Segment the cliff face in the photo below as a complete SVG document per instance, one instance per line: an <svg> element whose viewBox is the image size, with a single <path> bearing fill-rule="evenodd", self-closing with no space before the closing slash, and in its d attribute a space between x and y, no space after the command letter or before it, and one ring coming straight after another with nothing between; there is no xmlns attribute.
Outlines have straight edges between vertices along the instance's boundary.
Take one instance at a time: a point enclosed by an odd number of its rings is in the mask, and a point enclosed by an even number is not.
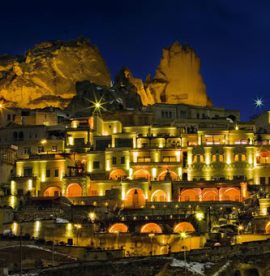
<svg viewBox="0 0 270 276"><path fill-rule="evenodd" d="M200 61L192 48L185 46L181 46L177 41L172 46L163 50L163 54L159 65L156 71L155 77L152 79L148 76L145 83L140 79L134 77L128 69L124 69L120 72L121 78L120 82L116 78L116 82L120 88L125 87L130 93L136 91L140 97L141 101L144 106L151 105L156 103L179 104L185 104L205 107L206 106L211 106L212 104L206 93L206 89L200 71Z"/></svg>
<svg viewBox="0 0 270 276"><path fill-rule="evenodd" d="M145 106L157 103L182 104L201 106L211 106L211 102L206 93L206 88L200 73L200 60L190 47L182 46L176 41L171 47L163 49L162 57L154 78L148 77L145 83L141 80L134 77L128 69L122 69L117 77L113 90L107 89L111 84L110 75L106 65L97 48L84 39L66 42L57 41L53 42L42 42L29 51L23 57L0 56L0 99L4 100L8 106L24 108L43 108L48 106L66 108L77 94L76 83L87 81L102 86L98 92L93 88L87 88L89 98L99 94L105 93L108 100L113 97L113 108L116 108L115 100L123 108L140 108L141 104Z"/></svg>
<svg viewBox="0 0 270 276"><path fill-rule="evenodd" d="M76 40L78 41L64 42L59 41L53 42L43 42L27 52L24 57L19 58L6 56L0 57L0 98L4 98L10 106L17 106L23 108L43 108L49 106L64 108L76 94L75 84L79 81L88 80L102 86L109 86L111 82L109 71L97 48L85 40Z"/></svg>
<svg viewBox="0 0 270 276"><path fill-rule="evenodd" d="M172 46L166 49L163 49L162 57L153 80L149 80L146 84L146 89L150 90L155 102L160 103L161 102L171 104L186 104L200 106L208 106L212 104L206 93L206 89L200 71L200 63L199 59L191 47L182 46L176 41Z"/></svg>

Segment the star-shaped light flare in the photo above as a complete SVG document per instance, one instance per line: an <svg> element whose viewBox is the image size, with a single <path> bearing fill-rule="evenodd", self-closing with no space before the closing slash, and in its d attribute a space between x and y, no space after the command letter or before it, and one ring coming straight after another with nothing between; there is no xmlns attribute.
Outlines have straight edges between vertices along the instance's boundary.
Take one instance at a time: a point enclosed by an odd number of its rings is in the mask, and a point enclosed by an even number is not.
<svg viewBox="0 0 270 276"><path fill-rule="evenodd" d="M97 113L101 113L101 111L105 111L106 109L105 107L106 103L107 102L103 101L103 95L102 97L98 99L97 100L96 96L94 101L89 101L92 105L91 104L90 108L93 109L93 114Z"/></svg>
<svg viewBox="0 0 270 276"><path fill-rule="evenodd" d="M254 103L255 101L255 105L258 109L259 108L263 106L263 102L262 98L259 98L255 99Z"/></svg>

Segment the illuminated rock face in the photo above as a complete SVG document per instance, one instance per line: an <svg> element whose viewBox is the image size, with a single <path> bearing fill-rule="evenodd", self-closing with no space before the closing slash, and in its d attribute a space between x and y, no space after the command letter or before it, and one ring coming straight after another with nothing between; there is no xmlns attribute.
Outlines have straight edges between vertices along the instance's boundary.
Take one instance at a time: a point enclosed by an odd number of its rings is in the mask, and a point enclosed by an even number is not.
<svg viewBox="0 0 270 276"><path fill-rule="evenodd" d="M157 68L154 80L148 80L145 86L145 89L150 91L154 99L155 103L186 104L200 106L211 106L211 102L206 93L206 89L200 71L200 63L199 59L191 47L182 46L176 41L172 46L166 49L163 49L163 53L159 67Z"/></svg>
<svg viewBox="0 0 270 276"><path fill-rule="evenodd" d="M63 108L67 105L76 93L75 85L77 81L88 80L102 86L109 86L111 82L109 71L97 48L85 40L78 40L69 42L43 42L27 52L24 57L20 58L9 57L7 56L0 57L0 98L4 98L11 105L23 108L43 108L48 106L59 107Z"/></svg>

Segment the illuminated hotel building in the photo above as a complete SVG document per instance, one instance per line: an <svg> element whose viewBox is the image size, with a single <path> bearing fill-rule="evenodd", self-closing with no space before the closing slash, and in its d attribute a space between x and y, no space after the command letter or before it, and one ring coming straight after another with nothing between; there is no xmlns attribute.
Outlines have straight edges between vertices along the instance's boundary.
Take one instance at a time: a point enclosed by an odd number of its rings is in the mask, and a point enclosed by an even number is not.
<svg viewBox="0 0 270 276"><path fill-rule="evenodd" d="M57 150L50 139L43 142L44 146L40 151L18 159L16 163L16 171L10 183L10 191L12 195L24 194L28 191L34 196L56 196L60 195L68 197L77 204L95 203L109 199L113 199L128 208L140 208L144 206L151 206L151 202L203 202L222 201L241 202L248 197L247 184L267 187L270 183L270 148L269 144L270 134L256 134L255 123L239 123L239 112L233 112L234 121L228 116L231 112L221 109L213 109L194 108L183 105L160 105L155 106L147 113L142 112L129 117L122 112L102 116L96 115L92 117L73 119L69 125L65 127L65 138L57 140Z"/></svg>

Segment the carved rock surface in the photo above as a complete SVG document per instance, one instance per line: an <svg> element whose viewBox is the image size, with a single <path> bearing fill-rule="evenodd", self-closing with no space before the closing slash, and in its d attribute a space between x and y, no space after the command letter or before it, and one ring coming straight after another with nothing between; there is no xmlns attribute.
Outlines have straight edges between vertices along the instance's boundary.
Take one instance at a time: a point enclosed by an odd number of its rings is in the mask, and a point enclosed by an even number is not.
<svg viewBox="0 0 270 276"><path fill-rule="evenodd" d="M159 65L156 71L155 78L147 81L145 90L150 90L155 102L155 103L182 104L186 104L200 106L210 106L212 105L206 93L206 89L200 71L200 61L193 49L187 46L182 46L176 41L172 46L163 50L163 54Z"/></svg>
<svg viewBox="0 0 270 276"><path fill-rule="evenodd" d="M76 94L75 82L87 80L102 86L110 86L111 82L109 71L97 48L84 39L67 42L58 41L40 43L26 53L24 57L19 58L7 56L0 57L0 98L4 98L8 102L10 106L16 106L22 108L43 108L49 106L64 108Z"/></svg>

